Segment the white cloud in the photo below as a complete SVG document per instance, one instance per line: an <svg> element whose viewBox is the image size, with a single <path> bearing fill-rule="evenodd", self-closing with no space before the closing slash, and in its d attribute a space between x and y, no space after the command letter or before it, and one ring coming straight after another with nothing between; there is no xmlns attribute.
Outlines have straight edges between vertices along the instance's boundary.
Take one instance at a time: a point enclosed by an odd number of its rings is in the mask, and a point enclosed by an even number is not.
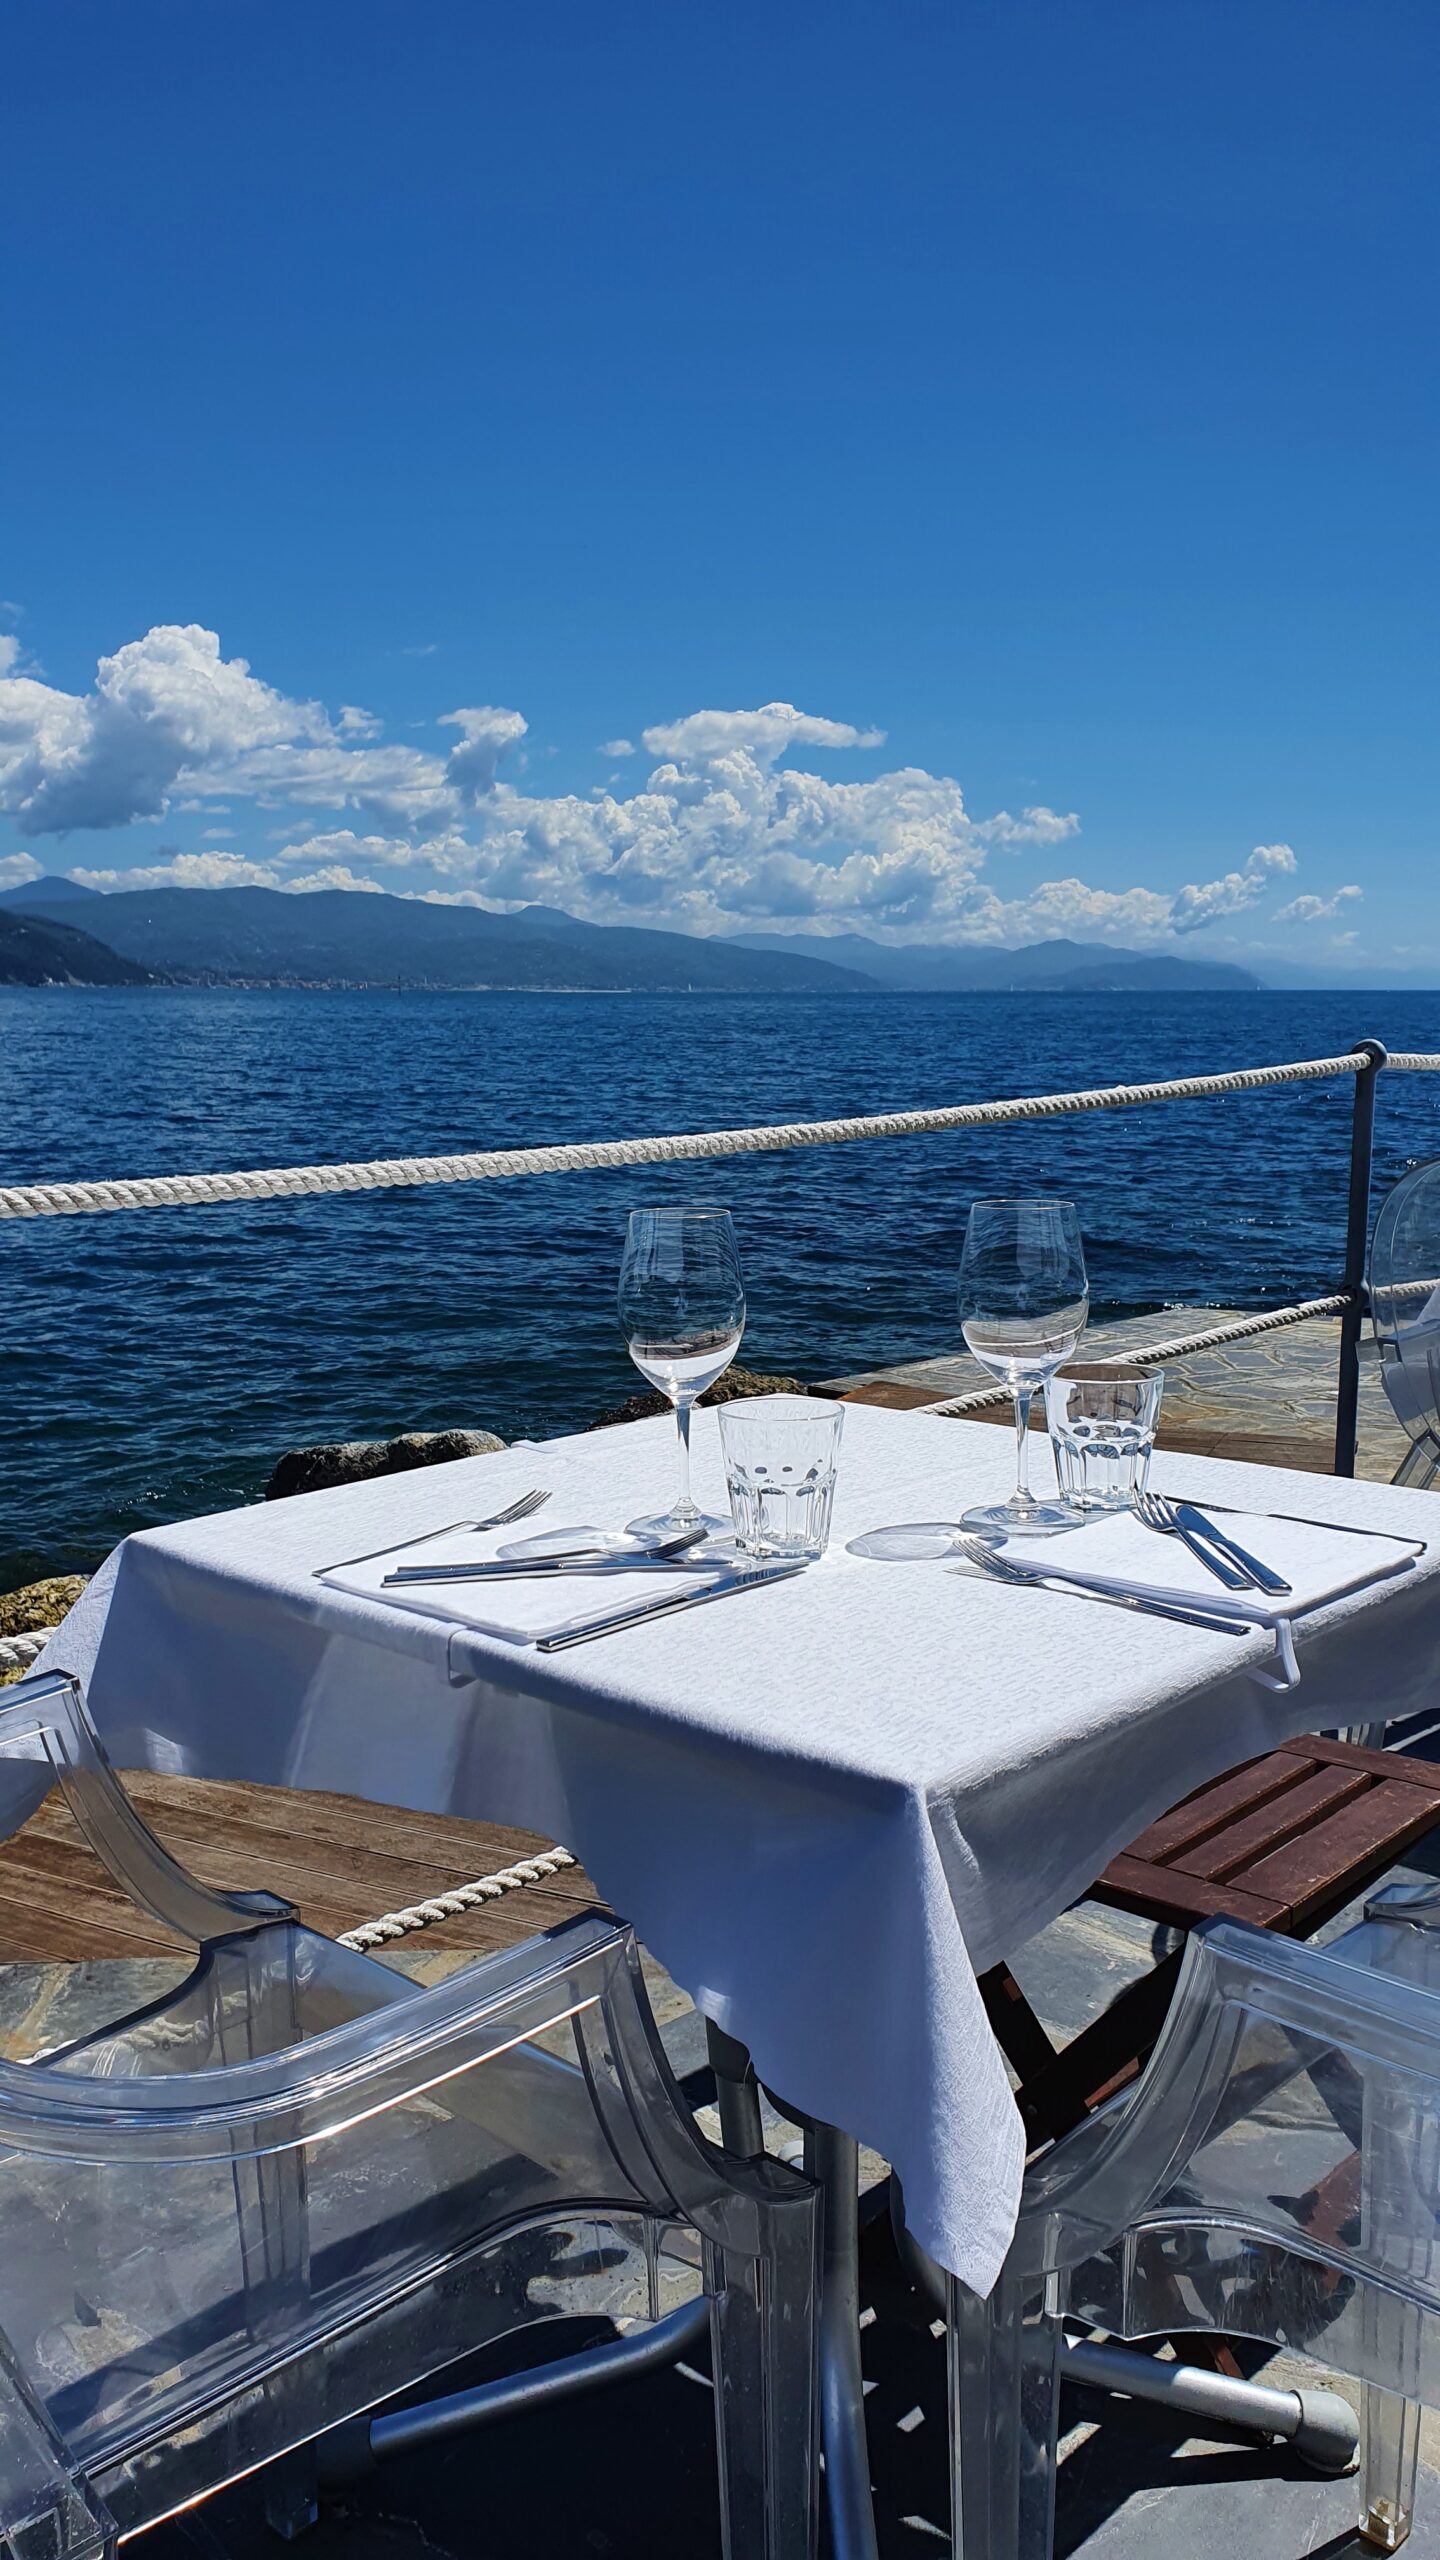
<svg viewBox="0 0 1440 2560"><path fill-rule="evenodd" d="M1054 845L1080 832L1080 820L1076 813L1060 814L1043 806L1026 807L1019 820L1003 809L991 818L974 824L973 833L982 841L1016 849L1029 845Z"/></svg>
<svg viewBox="0 0 1440 2560"><path fill-rule="evenodd" d="M16 887L43 875L43 867L29 852L20 851L0 858L0 889Z"/></svg>
<svg viewBox="0 0 1440 2560"><path fill-rule="evenodd" d="M880 746L886 734L880 730L859 731L849 724L803 714L790 704L776 702L754 711L700 711L668 724L649 727L642 732L643 745L651 754L683 761L717 761L737 751L765 770L791 747L805 745L839 749Z"/></svg>
<svg viewBox="0 0 1440 2560"><path fill-rule="evenodd" d="M598 751L602 756L614 760L618 760L630 757L635 753L634 745L629 739L622 737L602 743Z"/></svg>
<svg viewBox="0 0 1440 2560"><path fill-rule="evenodd" d="M332 864L307 874L278 883L288 892L297 894L324 890L384 894L382 884L368 877L358 876L344 864Z"/></svg>
<svg viewBox="0 0 1440 2560"><path fill-rule="evenodd" d="M1177 934L1188 934L1256 904L1265 895L1273 875L1294 872L1298 866L1294 852L1286 843L1254 847L1242 871L1233 871L1207 884L1189 884L1179 892L1173 904L1170 929Z"/></svg>
<svg viewBox="0 0 1440 2560"><path fill-rule="evenodd" d="M19 659L21 646L18 636L12 633L0 633L0 677L7 676L16 665Z"/></svg>
<svg viewBox="0 0 1440 2560"><path fill-rule="evenodd" d="M443 715L439 725L455 727L461 731L462 744L452 750L445 767L445 784L461 807L473 807L493 789L498 765L506 751L526 734L528 724L519 713L497 707L485 706L471 709L462 709Z"/></svg>
<svg viewBox="0 0 1440 2560"><path fill-rule="evenodd" d="M1277 923L1307 923L1336 918L1343 902L1362 899L1363 891L1359 886L1351 884L1337 889L1328 900L1312 893L1302 894L1275 912L1273 921ZM1353 934L1332 936L1332 941L1338 942L1355 939Z"/></svg>
<svg viewBox="0 0 1440 2560"><path fill-rule="evenodd" d="M250 886L278 888L285 884L273 866L254 862L234 852L190 853L180 852L163 862L131 869L74 867L67 876L84 886L103 891L145 890L167 888L220 888Z"/></svg>
<svg viewBox="0 0 1440 2560"><path fill-rule="evenodd" d="M163 812L173 786L206 768L282 742L325 735L328 727L318 705L293 703L252 676L244 659L221 660L217 635L194 626L159 626L100 661L93 693L72 696L29 677L0 676L0 808L42 833L116 825Z"/></svg>
<svg viewBox="0 0 1440 2560"><path fill-rule="evenodd" d="M354 705L342 704L336 725L342 735L359 739L372 739L380 734L383 724L379 716Z"/></svg>

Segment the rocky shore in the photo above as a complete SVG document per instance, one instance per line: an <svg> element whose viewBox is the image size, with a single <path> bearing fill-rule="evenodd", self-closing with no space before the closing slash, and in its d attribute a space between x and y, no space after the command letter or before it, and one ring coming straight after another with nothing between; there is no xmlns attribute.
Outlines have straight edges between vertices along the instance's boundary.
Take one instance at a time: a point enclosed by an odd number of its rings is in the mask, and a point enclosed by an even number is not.
<svg viewBox="0 0 1440 2560"><path fill-rule="evenodd" d="M265 1488L265 1500L272 1501L500 1451L508 1444L489 1430L456 1428L437 1432L402 1434L388 1440L323 1443L292 1449L279 1458ZM86 1585L83 1576L57 1574L0 1595L0 1642L42 1633L58 1625ZM759 1395L808 1392L799 1379L732 1368L698 1400L706 1406ZM597 1417L588 1428L599 1429L667 1413L669 1400L657 1392L638 1394ZM9 1659L0 1652L0 1687L23 1677L29 1662Z"/></svg>

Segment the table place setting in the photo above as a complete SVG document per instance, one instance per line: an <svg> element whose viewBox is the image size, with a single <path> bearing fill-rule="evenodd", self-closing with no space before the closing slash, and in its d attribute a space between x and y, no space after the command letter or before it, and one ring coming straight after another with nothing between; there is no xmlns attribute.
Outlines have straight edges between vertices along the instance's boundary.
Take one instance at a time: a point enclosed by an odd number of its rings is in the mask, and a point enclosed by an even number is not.
<svg viewBox="0 0 1440 2560"><path fill-rule="evenodd" d="M1283 1691L1301 1679L1292 1622L1328 1603L1412 1568L1425 1543L1284 1514L1224 1512L1148 1489L1164 1372L1074 1359L1088 1317L1088 1283L1076 1210L1069 1201L979 1200L971 1209L958 1285L962 1330L973 1355L1011 1388L1017 1417L1017 1484L1007 1500L969 1506L957 1519L881 1526L850 1537L830 1562L938 1562L959 1579L1037 1598L1089 1602L1235 1640L1266 1630L1273 1640L1270 1660L1245 1665L1250 1679ZM617 1294L620 1326L635 1364L671 1401L676 1417L680 1481L672 1508L618 1525L564 1522L516 1537L513 1531L553 1502L552 1489L535 1487L489 1518L404 1537L388 1547L315 1569L314 1579L367 1601L444 1620L508 1644L556 1653L806 1574L828 1549L845 1409L796 1394L734 1400L716 1417L731 1517L700 1511L690 1492L691 1409L735 1357L747 1318L738 1251L728 1212L701 1206L636 1210L630 1216ZM1057 1484L1053 1498L1031 1492L1029 1406L1043 1389Z"/></svg>
<svg viewBox="0 0 1440 2560"><path fill-rule="evenodd" d="M1249 1677L1281 1691L1299 1685L1293 1619L1371 1584L1412 1569L1426 1543L1289 1515L1231 1514L1229 1526L1191 1501L1148 1491L1148 1480L1164 1387L1163 1371L1073 1359L1088 1319L1088 1284L1077 1214L1071 1202L1040 1198L975 1201L968 1222L958 1285L962 1332L973 1357L1009 1386L1014 1400L1017 1440L1016 1486L1006 1502L969 1508L959 1520L882 1526L851 1541L850 1553L884 1562L943 1560L952 1573L1022 1591L1085 1598L1210 1632L1241 1636L1260 1626L1274 1631L1274 1665L1251 1666ZM1043 1390L1057 1485L1056 1498L1036 1498L1029 1483L1031 1399ZM1156 1537L1169 1541L1164 1573L1156 1571Z"/></svg>

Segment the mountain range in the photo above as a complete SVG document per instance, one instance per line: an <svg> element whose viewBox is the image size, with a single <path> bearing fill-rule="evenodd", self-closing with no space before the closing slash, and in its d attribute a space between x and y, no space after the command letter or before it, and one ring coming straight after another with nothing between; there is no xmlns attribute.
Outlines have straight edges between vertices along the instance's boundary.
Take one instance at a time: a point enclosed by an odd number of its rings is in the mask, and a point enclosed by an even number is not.
<svg viewBox="0 0 1440 2560"><path fill-rule="evenodd" d="M1253 973L1236 965L1055 938L1009 950L989 945L883 945L857 935L747 933L734 938L746 949L817 953L892 988L920 992L1044 990L1074 993L1172 988L1254 990L1262 983Z"/></svg>
<svg viewBox="0 0 1440 2560"><path fill-rule="evenodd" d="M511 913L347 890L288 892L262 888L162 889L102 893L53 875L0 894L0 917L33 919L71 937L51 974L72 983L137 983L147 978L206 984L344 985L548 990L846 994L864 991L1001 992L1019 988L1067 993L1256 988L1262 982L1239 966L1058 939L1009 950L980 945L886 946L861 936L761 933L705 938L641 927L593 925L539 904ZM36 983L28 961L0 946L0 983ZM122 982L109 963L116 956L129 967Z"/></svg>
<svg viewBox="0 0 1440 2560"><path fill-rule="evenodd" d="M23 913L0 912L0 985L144 985L153 983L150 971L121 956L80 929Z"/></svg>

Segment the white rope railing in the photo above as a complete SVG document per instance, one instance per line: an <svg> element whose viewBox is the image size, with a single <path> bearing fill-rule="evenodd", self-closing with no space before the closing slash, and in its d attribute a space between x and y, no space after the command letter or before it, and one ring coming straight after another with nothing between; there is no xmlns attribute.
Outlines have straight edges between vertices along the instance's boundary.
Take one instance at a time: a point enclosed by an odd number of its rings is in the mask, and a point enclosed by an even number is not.
<svg viewBox="0 0 1440 2560"><path fill-rule="evenodd" d="M361 1952L389 1943L402 1936L472 1911L515 1891L529 1887L578 1864L573 1854L557 1844L544 1852L449 1891L385 1915L339 1936L339 1944Z"/></svg>
<svg viewBox="0 0 1440 2560"><path fill-rule="evenodd" d="M1235 1319L1198 1332L1134 1348L1086 1357L1089 1366L1149 1367L1307 1321L1343 1314L1352 1302L1349 1292L1343 1292L1254 1316ZM953 1418L1010 1402L1011 1391L1007 1385L976 1390L912 1409Z"/></svg>
<svg viewBox="0 0 1440 2560"><path fill-rule="evenodd" d="M25 1669L38 1657L54 1631L52 1629L0 1638L0 1669Z"/></svg>
<svg viewBox="0 0 1440 2560"><path fill-rule="evenodd" d="M1241 1093L1359 1073L1373 1062L1365 1050L1327 1057L1200 1076L825 1121L499 1150L429 1158L419 1157L210 1174L170 1175L0 1188L0 1220L206 1205L698 1160L916 1135ZM1396 1065L1440 1066L1439 1057L1392 1061Z"/></svg>

